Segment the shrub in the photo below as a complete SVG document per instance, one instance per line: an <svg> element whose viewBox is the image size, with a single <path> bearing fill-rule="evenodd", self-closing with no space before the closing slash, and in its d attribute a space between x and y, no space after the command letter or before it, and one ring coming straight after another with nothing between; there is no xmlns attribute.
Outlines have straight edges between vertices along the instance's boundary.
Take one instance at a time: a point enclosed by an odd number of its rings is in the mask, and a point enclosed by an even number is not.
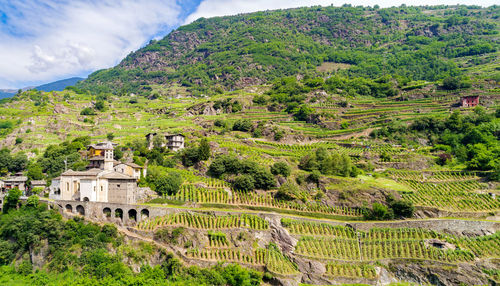
<svg viewBox="0 0 500 286"><path fill-rule="evenodd" d="M157 193L163 195L173 195L177 193L179 189L183 182L182 176L178 173L174 172L171 172L167 175L159 175L155 178L153 180L153 184Z"/></svg>
<svg viewBox="0 0 500 286"><path fill-rule="evenodd" d="M240 131L247 132L251 130L253 126L252 122L248 119L239 119L234 123L233 128L234 131Z"/></svg>
<svg viewBox="0 0 500 286"><path fill-rule="evenodd" d="M94 108L102 112L103 111L105 111L106 107L104 102L103 100L99 100L95 103L94 107L96 107Z"/></svg>
<svg viewBox="0 0 500 286"><path fill-rule="evenodd" d="M16 208L18 203L19 203L19 198L21 197L22 193L19 189L15 188L10 190L9 190L8 194L4 198L3 212L7 214L10 209L14 209Z"/></svg>
<svg viewBox="0 0 500 286"><path fill-rule="evenodd" d="M291 169L289 165L288 167L288 164L284 162L277 162L271 166L271 173L275 175L281 175L284 177L288 177L291 173Z"/></svg>
<svg viewBox="0 0 500 286"><path fill-rule="evenodd" d="M408 218L412 217L414 212L414 208L413 204L409 201L398 200L391 203L390 206L392 209L395 217Z"/></svg>
<svg viewBox="0 0 500 286"><path fill-rule="evenodd" d="M19 137L18 136L15 140L15 144L17 145L22 143L23 141L23 139Z"/></svg>
<svg viewBox="0 0 500 286"><path fill-rule="evenodd" d="M221 119L216 119L214 122L214 126L225 128L227 127L227 122Z"/></svg>
<svg viewBox="0 0 500 286"><path fill-rule="evenodd" d="M318 170L314 170L311 174L308 175L307 180L309 182L319 184L320 179L321 175L321 174Z"/></svg>
<svg viewBox="0 0 500 286"><path fill-rule="evenodd" d="M95 111L91 108L87 107L83 109L80 113L80 115L96 115Z"/></svg>
<svg viewBox="0 0 500 286"><path fill-rule="evenodd" d="M365 211L364 216L366 220L388 220L393 218L394 216L391 209L390 209L386 206L379 203L375 203L372 205L372 209L369 209Z"/></svg>
<svg viewBox="0 0 500 286"><path fill-rule="evenodd" d="M249 175L240 175L236 177L233 183L233 187L234 189L247 192L253 190L255 186L254 183L254 179Z"/></svg>
<svg viewBox="0 0 500 286"><path fill-rule="evenodd" d="M283 130L278 130L276 131L275 131L274 135L274 139L275 141L279 141L284 137L285 133Z"/></svg>

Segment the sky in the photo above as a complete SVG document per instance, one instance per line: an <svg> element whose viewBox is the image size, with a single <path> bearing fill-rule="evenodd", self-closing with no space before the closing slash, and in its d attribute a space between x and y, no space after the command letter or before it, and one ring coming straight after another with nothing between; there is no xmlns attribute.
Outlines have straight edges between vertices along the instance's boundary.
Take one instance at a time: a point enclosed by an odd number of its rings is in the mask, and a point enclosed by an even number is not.
<svg viewBox="0 0 500 286"><path fill-rule="evenodd" d="M0 0L0 88L19 88L37 85L74 76L85 77L93 71L114 66L128 54L147 44L152 39L160 39L176 28L202 17L224 16L257 11L319 5L325 6L329 5L340 6L345 3L355 5L389 7L403 4L414 5L462 4L487 6L498 4L498 0L312 0Z"/></svg>

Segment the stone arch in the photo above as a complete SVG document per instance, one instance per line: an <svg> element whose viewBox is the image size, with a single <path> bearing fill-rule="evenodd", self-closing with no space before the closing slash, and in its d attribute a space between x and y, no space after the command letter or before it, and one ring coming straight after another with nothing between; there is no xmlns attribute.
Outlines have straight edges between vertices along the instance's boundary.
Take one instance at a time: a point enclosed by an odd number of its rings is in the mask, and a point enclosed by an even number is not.
<svg viewBox="0 0 500 286"><path fill-rule="evenodd" d="M137 221L137 211L134 209L130 209L128 212L128 216L129 220L132 220Z"/></svg>
<svg viewBox="0 0 500 286"><path fill-rule="evenodd" d="M73 212L73 208L71 204L67 204L65 207L66 211L71 212Z"/></svg>
<svg viewBox="0 0 500 286"><path fill-rule="evenodd" d="M149 218L149 210L147 209L142 209L141 212L141 220Z"/></svg>
<svg viewBox="0 0 500 286"><path fill-rule="evenodd" d="M83 216L85 216L85 209L82 205L78 205L76 208L77 213Z"/></svg>
<svg viewBox="0 0 500 286"><path fill-rule="evenodd" d="M117 208L116 210L115 208L115 217L117 218L121 218L119 219L123 220L123 210L121 208Z"/></svg>
<svg viewBox="0 0 500 286"><path fill-rule="evenodd" d="M88 197L84 197L83 201L85 202L89 202L89 198Z"/></svg>
<svg viewBox="0 0 500 286"><path fill-rule="evenodd" d="M106 218L112 217L111 216L111 209L107 207L103 209L103 213Z"/></svg>

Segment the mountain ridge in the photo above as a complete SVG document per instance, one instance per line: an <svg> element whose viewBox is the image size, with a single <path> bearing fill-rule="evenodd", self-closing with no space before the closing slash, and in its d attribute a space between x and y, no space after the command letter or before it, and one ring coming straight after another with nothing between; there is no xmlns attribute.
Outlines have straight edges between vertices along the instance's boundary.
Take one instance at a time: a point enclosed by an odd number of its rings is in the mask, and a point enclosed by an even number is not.
<svg viewBox="0 0 500 286"><path fill-rule="evenodd" d="M159 41L152 41L144 47L130 54L115 67L94 72L79 86L96 91L111 91L118 94L132 93L150 95L152 85L181 85L193 94L214 94L221 90L230 90L268 82L284 76L316 74L318 67L325 63L348 64L347 68L337 72L349 76L359 76L373 79L386 75L397 75L414 80L441 80L446 77L464 75L460 62L468 56L491 55L486 61L491 62L499 57L494 53L500 49L494 35L498 35L498 7L483 8L471 6L398 7L381 9L345 6L341 7L318 7L268 11L206 19L202 18L190 24L178 28Z"/></svg>

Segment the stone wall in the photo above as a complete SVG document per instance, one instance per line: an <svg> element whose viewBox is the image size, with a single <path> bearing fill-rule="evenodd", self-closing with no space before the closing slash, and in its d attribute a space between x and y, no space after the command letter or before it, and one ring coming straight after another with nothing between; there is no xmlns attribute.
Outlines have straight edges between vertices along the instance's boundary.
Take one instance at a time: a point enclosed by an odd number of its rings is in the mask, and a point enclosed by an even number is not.
<svg viewBox="0 0 500 286"><path fill-rule="evenodd" d="M82 215L96 221L114 223L124 226L132 226L145 219L164 216L170 214L189 211L190 212L196 211L214 215L224 215L235 214L235 212L227 211L212 211L192 210L183 208L163 207L159 207L142 205L96 202L64 201L57 201L51 203L58 205L61 211L69 212ZM379 222L346 222L316 219L300 218L285 215L269 213L253 213L273 223L279 224L281 218L286 217L294 219L320 222L335 225L347 225L362 231L366 231L372 228L424 228L436 231L459 235L488 235L500 230L500 222L490 221L476 221L464 219L432 219Z"/></svg>

